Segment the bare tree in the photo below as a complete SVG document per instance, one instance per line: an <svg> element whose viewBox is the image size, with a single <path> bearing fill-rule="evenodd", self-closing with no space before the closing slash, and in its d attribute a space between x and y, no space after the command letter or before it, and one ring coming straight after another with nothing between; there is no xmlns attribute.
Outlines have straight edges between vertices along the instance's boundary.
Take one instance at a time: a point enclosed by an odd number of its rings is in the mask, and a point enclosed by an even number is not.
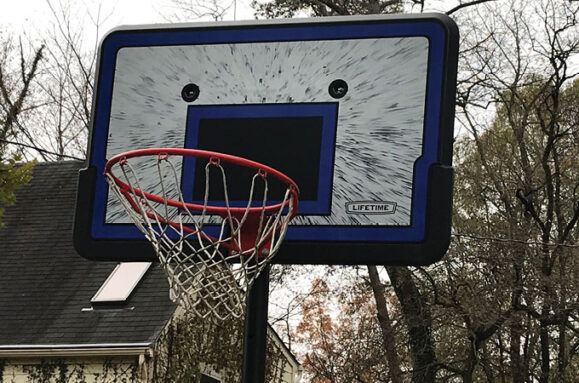
<svg viewBox="0 0 579 383"><path fill-rule="evenodd" d="M370 0L356 1L348 0L344 1L328 0L273 0L266 2L252 1L252 7L256 9L256 15L261 17L270 18L290 18L300 14L306 14L310 16L328 16L345 15L368 14L393 13L403 11L405 2L404 0Z"/></svg>
<svg viewBox="0 0 579 383"><path fill-rule="evenodd" d="M89 126L96 59L96 47L99 36L99 28L106 19L99 4L94 11L73 7L73 2L46 0L50 15L50 22L46 29L30 30L26 36L26 45L42 45L42 57L38 56L34 76L27 81L28 102L33 106L26 109L19 119L10 122L15 130L19 133L12 136L11 145L28 158L39 158L43 160L81 159L85 157L86 145ZM89 44L82 39L90 25L94 28L95 41Z"/></svg>
<svg viewBox="0 0 579 383"><path fill-rule="evenodd" d="M34 79L38 75L39 65L43 55L44 46L41 46L28 55L25 53L26 48L20 39L16 45L12 36L0 35L0 122L0 155L4 153L9 140L17 140L23 133L20 123L25 115L38 107L33 101L31 95Z"/></svg>
<svg viewBox="0 0 579 383"><path fill-rule="evenodd" d="M47 57L43 72L38 82L38 86L47 103L46 108L42 112L45 118L39 121L39 128L48 133L50 149L59 154L74 153L82 156L86 155L85 151L90 117L96 57L94 45L88 48L83 40L83 29L78 19L74 19L69 4L57 3L47 0L53 18L48 35L44 41L47 51ZM98 39L98 30L102 22L99 5L96 17L91 19L91 23L94 27Z"/></svg>
<svg viewBox="0 0 579 383"><path fill-rule="evenodd" d="M385 287L382 283L377 267L369 264L367 267L369 278L369 283L371 287L376 305L376 309L377 317L384 343L385 354L388 362L390 378L393 383L399 383L403 381L403 373L401 369L401 362L396 347L396 340L392 322L388 310Z"/></svg>
<svg viewBox="0 0 579 383"><path fill-rule="evenodd" d="M225 14L231 10L231 8L236 8L236 0L171 0L172 8L175 10L165 17L170 21L189 21L209 18L215 21L223 20Z"/></svg>
<svg viewBox="0 0 579 383"><path fill-rule="evenodd" d="M96 47L102 23L106 20L100 4L93 10L74 10L69 2L46 0L51 14L52 21L42 40L46 48L46 58L42 66L42 70L36 82L38 97L43 103L43 107L38 109L36 115L31 119L29 129L36 132L36 137L41 137L42 146L50 150L54 155L40 154L46 160L63 159L66 155L84 158L91 114L91 107L96 59ZM87 43L83 38L88 25L94 29L95 41Z"/></svg>
<svg viewBox="0 0 579 383"><path fill-rule="evenodd" d="M41 46L28 52L21 40L15 45L13 38L5 34L0 33L0 229L2 225L1 220L5 207L11 205L15 202L15 190L30 180L31 174L32 162L25 164L20 163L21 157L17 151L12 151L9 145L21 136L20 121L37 106L31 100L31 85L37 75L39 63L42 58L44 47Z"/></svg>
<svg viewBox="0 0 579 383"><path fill-rule="evenodd" d="M487 359L495 352L510 360L510 371L501 373L511 375L513 382L524 382L535 379L541 382L556 380L563 382L569 379L569 334L577 331L572 314L577 311L577 295L569 292L576 282L566 274L575 275L577 267L574 257L579 209L576 161L570 159L577 157L577 121L570 109L576 94L575 74L570 68L569 58L578 53L579 39L577 25L578 5L566 1L546 0L531 3L514 1L482 5L463 17L463 55L458 100L460 123L469 136L460 154L457 179L469 180L467 184L459 184L455 230L471 232L477 235L459 236L461 254L477 254L489 269L479 269L495 289L494 307L487 301L487 319L468 307L473 302L456 295L463 292L449 288L445 299L446 307L462 311L465 324L472 334L471 364L482 363L481 353L485 342L496 336L499 351L487 347ZM458 271L474 267L472 261L460 265L460 256L447 261L448 271L457 283L466 283ZM448 366L448 372L463 374L469 366ZM557 373L551 371L553 360L557 360ZM487 364L485 373L493 375L491 365ZM471 240L490 241L474 245ZM556 343L559 355L552 355ZM558 338L552 338L555 331L560 331ZM486 254L500 254L499 259ZM477 285L467 284L475 290Z"/></svg>

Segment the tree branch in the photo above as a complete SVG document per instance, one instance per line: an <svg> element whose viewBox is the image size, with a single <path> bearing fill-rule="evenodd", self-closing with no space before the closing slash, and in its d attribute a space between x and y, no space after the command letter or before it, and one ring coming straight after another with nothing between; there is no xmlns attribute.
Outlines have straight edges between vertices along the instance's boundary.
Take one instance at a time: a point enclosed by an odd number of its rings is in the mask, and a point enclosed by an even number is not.
<svg viewBox="0 0 579 383"><path fill-rule="evenodd" d="M445 11L446 15L451 15L456 12L464 8L492 1L496 1L494 0L475 0L470 2L464 3L458 5L446 12Z"/></svg>

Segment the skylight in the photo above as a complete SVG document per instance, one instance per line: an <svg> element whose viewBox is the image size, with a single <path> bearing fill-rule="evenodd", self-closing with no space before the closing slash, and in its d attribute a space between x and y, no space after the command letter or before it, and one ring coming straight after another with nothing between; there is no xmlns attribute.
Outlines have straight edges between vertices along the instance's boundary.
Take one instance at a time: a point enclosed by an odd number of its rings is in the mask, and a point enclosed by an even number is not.
<svg viewBox="0 0 579 383"><path fill-rule="evenodd" d="M152 263L148 262L131 262L129 263L119 263L106 280L91 300L91 303L97 303L114 302L118 303L126 301L132 292L146 272Z"/></svg>

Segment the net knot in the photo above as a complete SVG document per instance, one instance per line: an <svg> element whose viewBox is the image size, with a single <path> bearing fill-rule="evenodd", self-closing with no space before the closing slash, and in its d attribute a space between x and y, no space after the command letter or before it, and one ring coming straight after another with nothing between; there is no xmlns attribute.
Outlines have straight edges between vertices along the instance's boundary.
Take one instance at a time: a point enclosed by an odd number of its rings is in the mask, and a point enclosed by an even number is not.
<svg viewBox="0 0 579 383"><path fill-rule="evenodd" d="M169 154L165 152L162 152L158 154L158 162L167 161L168 161L169 155Z"/></svg>

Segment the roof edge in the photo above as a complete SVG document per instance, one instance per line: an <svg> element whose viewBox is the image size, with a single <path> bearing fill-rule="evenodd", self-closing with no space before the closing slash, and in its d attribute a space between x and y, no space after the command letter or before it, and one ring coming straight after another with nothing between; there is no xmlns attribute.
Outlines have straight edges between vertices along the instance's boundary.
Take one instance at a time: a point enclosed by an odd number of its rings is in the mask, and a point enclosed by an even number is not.
<svg viewBox="0 0 579 383"><path fill-rule="evenodd" d="M282 352L291 358L295 364L296 368L301 368L301 364L293 353L288 347L287 345L276 331L271 324L268 323L267 332L270 336L273 336L278 343L281 344L282 348Z"/></svg>
<svg viewBox="0 0 579 383"><path fill-rule="evenodd" d="M0 345L0 357L6 358L29 357L35 357L56 356L54 357L73 356L136 356L151 353L152 343L126 343L124 344L73 344L51 345Z"/></svg>

